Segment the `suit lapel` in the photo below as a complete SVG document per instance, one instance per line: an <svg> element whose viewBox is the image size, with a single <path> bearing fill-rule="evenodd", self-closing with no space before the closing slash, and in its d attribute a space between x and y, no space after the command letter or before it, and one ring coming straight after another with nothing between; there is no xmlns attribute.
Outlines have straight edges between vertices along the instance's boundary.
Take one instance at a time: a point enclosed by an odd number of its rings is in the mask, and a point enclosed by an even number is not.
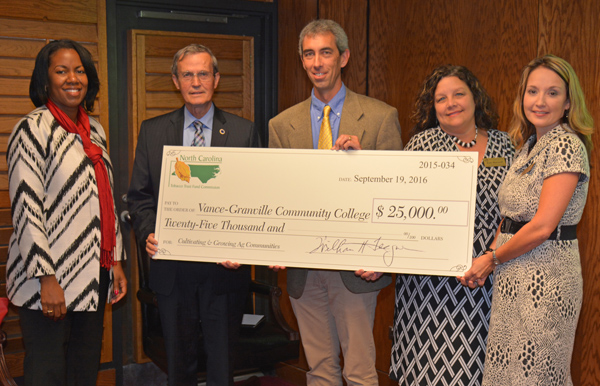
<svg viewBox="0 0 600 386"><path fill-rule="evenodd" d="M311 98L310 98L299 104L299 113L290 122L290 132L288 137L290 146L291 148L306 149L312 149L313 147L311 118L310 116Z"/></svg>
<svg viewBox="0 0 600 386"><path fill-rule="evenodd" d="M168 128L167 133L167 144L173 146L182 146L183 144L184 107L172 113L171 118L171 127Z"/></svg>
<svg viewBox="0 0 600 386"><path fill-rule="evenodd" d="M211 147L225 147L226 145L228 135L228 131L225 126L226 126L226 119L222 111L215 106L214 111L213 123L212 132Z"/></svg>
<svg viewBox="0 0 600 386"><path fill-rule="evenodd" d="M364 113L358 99L357 94L346 88L346 96L343 107L339 130L339 135L354 135L358 137L359 141L362 140L365 130L360 121L364 114Z"/></svg>

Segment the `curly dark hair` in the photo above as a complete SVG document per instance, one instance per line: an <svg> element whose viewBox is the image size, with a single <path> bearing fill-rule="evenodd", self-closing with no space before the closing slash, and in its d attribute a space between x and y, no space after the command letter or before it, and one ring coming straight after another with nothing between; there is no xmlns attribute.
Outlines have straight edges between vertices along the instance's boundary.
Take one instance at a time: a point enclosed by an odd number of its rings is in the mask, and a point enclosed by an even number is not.
<svg viewBox="0 0 600 386"><path fill-rule="evenodd" d="M474 74L464 66L446 65L436 68L425 80L416 99L414 108L411 118L415 124L413 130L413 134L438 126L434 102L434 96L438 83L444 78L454 76L466 83L472 93L475 104L475 120L477 127L492 130L497 129L499 118L496 108L491 98Z"/></svg>
<svg viewBox="0 0 600 386"><path fill-rule="evenodd" d="M52 55L61 49L73 49L78 53L86 74L88 81L88 88L82 104L87 112L92 112L94 108L94 104L97 93L99 92L100 84L97 72L90 52L80 44L74 41L67 39L52 41L43 47L37 55L33 72L30 82L29 94L31 100L37 108L47 103L48 99L48 89L49 81L48 72Z"/></svg>

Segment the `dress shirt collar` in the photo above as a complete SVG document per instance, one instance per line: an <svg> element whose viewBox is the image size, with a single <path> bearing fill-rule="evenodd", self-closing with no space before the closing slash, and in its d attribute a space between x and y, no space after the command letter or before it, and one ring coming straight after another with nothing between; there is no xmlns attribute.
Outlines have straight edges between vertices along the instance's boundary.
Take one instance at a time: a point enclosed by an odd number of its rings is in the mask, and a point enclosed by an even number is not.
<svg viewBox="0 0 600 386"><path fill-rule="evenodd" d="M183 146L190 146L193 142L195 132L195 128L193 124L198 119L193 116L185 106L184 109L184 119ZM214 104L211 103L211 106L209 110L200 120L204 126L203 133L205 140L205 145L203 145L207 147L211 145L212 139L212 132L214 117L214 110L215 112Z"/></svg>
<svg viewBox="0 0 600 386"><path fill-rule="evenodd" d="M346 94L346 87L342 82L342 86L338 92L330 101L327 105L331 106L331 113L335 114L338 118L341 117L342 110ZM320 100L316 97L313 89L311 92L311 109L314 109L318 112L319 120L321 122L323 109L326 104Z"/></svg>
<svg viewBox="0 0 600 386"><path fill-rule="evenodd" d="M211 131L213 127L214 109L214 105L212 102L209 111L199 120ZM189 111L186 106L184 109L184 128L189 128L198 118L194 117Z"/></svg>

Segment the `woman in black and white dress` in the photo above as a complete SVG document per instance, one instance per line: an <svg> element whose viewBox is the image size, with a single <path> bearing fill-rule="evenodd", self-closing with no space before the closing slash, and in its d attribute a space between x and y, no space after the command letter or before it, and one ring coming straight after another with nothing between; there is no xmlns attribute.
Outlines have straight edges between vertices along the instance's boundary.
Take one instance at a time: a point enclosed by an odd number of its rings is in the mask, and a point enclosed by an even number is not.
<svg viewBox="0 0 600 386"><path fill-rule="evenodd" d="M390 376L404 386L434 386L448 384L459 386L480 385L482 377L491 301L492 278L479 281L474 289L464 287L455 277L444 277L398 274L396 282L396 298ZM474 258L480 256L491 244L500 221L500 214L497 202L497 191L511 163L514 151L507 134L497 130L498 117L490 98L477 79L469 70L461 66L443 66L438 68L425 80L417 100L413 117L416 124L414 134L403 150L424 151L478 151L478 178L473 253Z"/></svg>

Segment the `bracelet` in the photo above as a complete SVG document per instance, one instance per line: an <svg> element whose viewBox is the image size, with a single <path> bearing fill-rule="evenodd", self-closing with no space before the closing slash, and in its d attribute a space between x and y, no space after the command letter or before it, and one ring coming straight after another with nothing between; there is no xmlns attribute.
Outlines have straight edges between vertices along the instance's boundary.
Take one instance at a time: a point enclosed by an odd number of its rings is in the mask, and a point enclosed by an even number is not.
<svg viewBox="0 0 600 386"><path fill-rule="evenodd" d="M494 265L497 266L501 264L501 263L496 256L496 250L491 248L487 248L485 252L490 252L492 253L492 257Z"/></svg>

